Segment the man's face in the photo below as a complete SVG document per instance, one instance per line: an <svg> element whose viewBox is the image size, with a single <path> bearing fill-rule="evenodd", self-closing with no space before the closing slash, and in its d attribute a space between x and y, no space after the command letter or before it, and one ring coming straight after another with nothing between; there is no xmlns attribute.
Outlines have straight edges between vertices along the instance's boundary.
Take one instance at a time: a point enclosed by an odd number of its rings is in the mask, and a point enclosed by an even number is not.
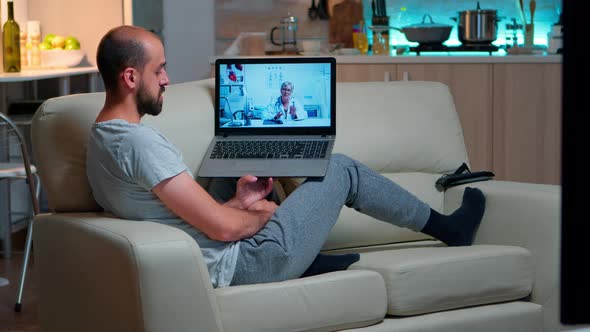
<svg viewBox="0 0 590 332"><path fill-rule="evenodd" d="M145 42L146 53L149 59L140 75L140 81L135 96L137 109L140 115L148 114L156 116L161 112L163 103L163 93L165 90L165 86L169 84L169 80L165 68L166 63L163 46L159 40L153 38Z"/></svg>

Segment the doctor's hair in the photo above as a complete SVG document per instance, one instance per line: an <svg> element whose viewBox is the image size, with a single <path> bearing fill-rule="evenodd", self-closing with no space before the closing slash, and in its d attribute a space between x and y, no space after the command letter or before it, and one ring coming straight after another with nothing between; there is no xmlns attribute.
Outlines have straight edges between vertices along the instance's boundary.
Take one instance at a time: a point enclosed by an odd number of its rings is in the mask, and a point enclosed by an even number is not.
<svg viewBox="0 0 590 332"><path fill-rule="evenodd" d="M152 33L140 27L124 25L111 29L101 40L98 46L96 59L98 68L104 83L106 91L116 89L117 85L118 75L126 68L130 67L142 71L149 59L146 53L142 39L137 37Z"/></svg>
<svg viewBox="0 0 590 332"><path fill-rule="evenodd" d="M281 91L284 87L289 86L290 86L292 91L294 90L294 84L292 82L288 81L284 81L281 85Z"/></svg>

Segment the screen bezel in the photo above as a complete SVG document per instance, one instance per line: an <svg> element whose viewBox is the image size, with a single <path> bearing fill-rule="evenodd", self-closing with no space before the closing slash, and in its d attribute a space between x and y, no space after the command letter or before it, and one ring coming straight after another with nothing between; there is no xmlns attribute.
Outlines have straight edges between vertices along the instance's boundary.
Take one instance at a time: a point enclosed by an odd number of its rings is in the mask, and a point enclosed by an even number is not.
<svg viewBox="0 0 590 332"><path fill-rule="evenodd" d="M215 88L214 103L215 135L250 135L254 134L275 135L336 135L336 60L332 57L274 57L268 58L220 58L215 61ZM236 128L220 128L219 121L220 97L220 80L219 80L221 68L229 64L300 64L303 63L326 63L330 65L330 89L331 93L330 100L330 127L276 127L266 128L260 127L246 128L242 127Z"/></svg>

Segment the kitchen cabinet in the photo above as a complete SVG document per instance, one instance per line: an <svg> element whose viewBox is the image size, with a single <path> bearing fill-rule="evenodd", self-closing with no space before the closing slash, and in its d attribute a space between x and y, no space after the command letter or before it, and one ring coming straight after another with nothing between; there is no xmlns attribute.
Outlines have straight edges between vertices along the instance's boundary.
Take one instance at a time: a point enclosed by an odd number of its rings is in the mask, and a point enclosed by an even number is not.
<svg viewBox="0 0 590 332"><path fill-rule="evenodd" d="M379 81L385 81L396 80L397 64L337 64L336 70L337 72L337 82L356 82Z"/></svg>
<svg viewBox="0 0 590 332"><path fill-rule="evenodd" d="M540 183L559 184L561 168L561 126L562 106L561 76L562 68L561 64L494 64L493 112L494 143L492 152L493 158L493 170L499 179Z"/></svg>

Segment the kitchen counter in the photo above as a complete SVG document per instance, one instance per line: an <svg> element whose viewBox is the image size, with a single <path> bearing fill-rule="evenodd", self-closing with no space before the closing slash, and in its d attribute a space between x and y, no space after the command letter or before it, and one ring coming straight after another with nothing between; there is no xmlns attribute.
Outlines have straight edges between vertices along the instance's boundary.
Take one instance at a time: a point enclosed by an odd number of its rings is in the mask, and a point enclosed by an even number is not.
<svg viewBox="0 0 590 332"><path fill-rule="evenodd" d="M562 63L562 55L546 55L540 54L518 55L508 55L502 52L496 52L491 55L481 52L460 52L434 52L430 53L423 53L419 56L411 53L402 55L388 56L362 55L337 55L325 54L321 56L333 56L339 64L413 64L439 63L450 64L467 64L486 63L490 64L499 63ZM228 56L214 56L209 59L211 64L214 64L216 59L221 58L228 58ZM251 58L238 56L233 58Z"/></svg>
<svg viewBox="0 0 590 332"><path fill-rule="evenodd" d="M98 73L98 69L93 66L82 66L84 67L60 68L47 68L24 70L17 73L10 73L0 72L0 83L21 82L53 78L69 77L70 76Z"/></svg>

